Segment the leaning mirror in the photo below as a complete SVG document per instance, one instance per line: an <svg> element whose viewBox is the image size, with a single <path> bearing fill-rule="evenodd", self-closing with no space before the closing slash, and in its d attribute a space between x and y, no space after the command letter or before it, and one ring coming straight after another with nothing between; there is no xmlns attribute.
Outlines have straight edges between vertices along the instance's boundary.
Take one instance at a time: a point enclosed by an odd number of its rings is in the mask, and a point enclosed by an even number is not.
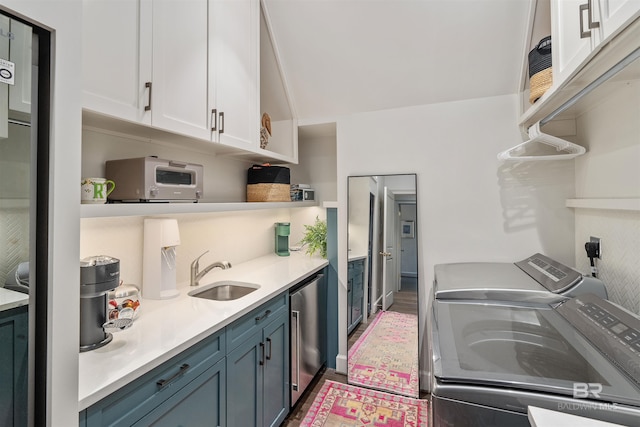
<svg viewBox="0 0 640 427"><path fill-rule="evenodd" d="M413 397L419 397L418 310L417 203L415 174L354 176L348 178L348 279L347 286L348 382L352 384Z"/></svg>

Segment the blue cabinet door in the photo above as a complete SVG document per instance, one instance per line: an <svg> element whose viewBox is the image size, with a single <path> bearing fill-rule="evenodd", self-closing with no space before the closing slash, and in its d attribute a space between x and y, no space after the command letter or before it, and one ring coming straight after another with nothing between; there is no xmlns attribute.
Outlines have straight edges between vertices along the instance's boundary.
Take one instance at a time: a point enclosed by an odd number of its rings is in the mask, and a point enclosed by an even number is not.
<svg viewBox="0 0 640 427"><path fill-rule="evenodd" d="M286 311L281 313L243 343L227 354L227 425L231 427L250 427L279 426L288 414L290 401L289 364L289 313Z"/></svg>
<svg viewBox="0 0 640 427"><path fill-rule="evenodd" d="M0 312L0 425L20 427L27 425L27 379L28 363L27 359L28 347L28 306L24 306Z"/></svg>
<svg viewBox="0 0 640 427"><path fill-rule="evenodd" d="M132 426L139 427L222 427L226 426L226 395L225 391L226 381L225 374L226 370L224 358L215 364L146 416Z"/></svg>
<svg viewBox="0 0 640 427"><path fill-rule="evenodd" d="M227 386L227 426L232 427L257 427L262 419L262 407L261 394L258 396L263 384L262 366L265 362L266 350L262 342L262 332L258 331L246 341L227 354L226 360L228 381Z"/></svg>
<svg viewBox="0 0 640 427"><path fill-rule="evenodd" d="M289 368L289 347L288 343L289 325L289 313L283 313L263 329L263 341L265 345L265 362L263 366L264 377L262 394L263 398L263 419L262 426L279 426L288 414L290 401Z"/></svg>

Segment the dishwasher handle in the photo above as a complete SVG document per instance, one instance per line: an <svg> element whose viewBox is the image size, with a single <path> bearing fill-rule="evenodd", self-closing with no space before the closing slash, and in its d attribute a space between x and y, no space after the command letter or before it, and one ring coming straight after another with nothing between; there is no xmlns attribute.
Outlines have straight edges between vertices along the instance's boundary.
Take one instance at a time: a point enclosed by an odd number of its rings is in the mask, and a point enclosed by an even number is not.
<svg viewBox="0 0 640 427"><path fill-rule="evenodd" d="M296 310L292 310L291 313L292 320L295 319L294 326L295 324L295 346L294 346L296 354L295 355L296 370L295 375L295 383L292 378L292 391L299 391L300 383L300 327L300 312Z"/></svg>

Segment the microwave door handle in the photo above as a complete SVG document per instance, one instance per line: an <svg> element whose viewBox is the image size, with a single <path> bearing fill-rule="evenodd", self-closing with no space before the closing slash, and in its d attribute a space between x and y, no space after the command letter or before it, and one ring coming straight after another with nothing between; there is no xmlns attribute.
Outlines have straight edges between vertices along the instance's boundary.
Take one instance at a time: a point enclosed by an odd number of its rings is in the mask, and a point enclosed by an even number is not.
<svg viewBox="0 0 640 427"><path fill-rule="evenodd" d="M169 166L184 168L186 168L187 164L187 163L170 160L169 162Z"/></svg>

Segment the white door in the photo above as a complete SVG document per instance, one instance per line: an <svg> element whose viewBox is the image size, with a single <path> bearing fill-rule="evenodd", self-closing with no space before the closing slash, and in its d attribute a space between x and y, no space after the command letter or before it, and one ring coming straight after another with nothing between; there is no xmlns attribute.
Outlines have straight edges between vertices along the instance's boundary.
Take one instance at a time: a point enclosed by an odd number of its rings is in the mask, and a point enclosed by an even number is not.
<svg viewBox="0 0 640 427"><path fill-rule="evenodd" d="M203 139L210 139L210 114L208 102L208 0L192 0L188 1L170 0L153 0L153 47L152 126Z"/></svg>
<svg viewBox="0 0 640 427"><path fill-rule="evenodd" d="M258 87L259 75L259 27L260 11L259 0L210 0L210 54L211 81L209 92L211 109L215 110L216 116L212 125L212 139L222 144L248 150L256 150L258 146L260 124Z"/></svg>
<svg viewBox="0 0 640 427"><path fill-rule="evenodd" d="M116 1L110 0L84 0L83 5L82 51L83 67L83 108L131 121L147 124L151 124L151 112L144 108L149 105L149 90L145 84L151 81L152 41L152 30L151 25L152 5L151 0Z"/></svg>
<svg viewBox="0 0 640 427"><path fill-rule="evenodd" d="M396 247L395 242L396 230L395 201L395 196L385 185L384 190L384 197L383 222L384 226L383 239L383 252L381 252L381 256L383 276L383 303L382 301L383 310L387 310L393 303L394 292L397 290L396 277Z"/></svg>

